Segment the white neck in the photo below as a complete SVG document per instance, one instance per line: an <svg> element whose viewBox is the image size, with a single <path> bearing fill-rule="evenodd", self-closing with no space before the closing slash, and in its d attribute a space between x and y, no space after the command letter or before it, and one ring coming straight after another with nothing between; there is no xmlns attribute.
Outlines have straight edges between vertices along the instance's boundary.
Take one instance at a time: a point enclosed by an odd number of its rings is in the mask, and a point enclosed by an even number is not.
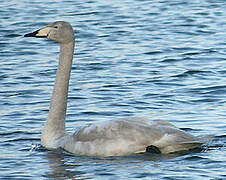
<svg viewBox="0 0 226 180"><path fill-rule="evenodd" d="M56 75L55 85L53 91L48 117L43 130L41 140L45 147L56 148L51 146L55 146L55 141L61 137L65 134L65 122L67 105L68 89L69 85L70 75L72 64L74 49L74 41L67 44L61 44L60 49L60 56L59 60L58 69Z"/></svg>

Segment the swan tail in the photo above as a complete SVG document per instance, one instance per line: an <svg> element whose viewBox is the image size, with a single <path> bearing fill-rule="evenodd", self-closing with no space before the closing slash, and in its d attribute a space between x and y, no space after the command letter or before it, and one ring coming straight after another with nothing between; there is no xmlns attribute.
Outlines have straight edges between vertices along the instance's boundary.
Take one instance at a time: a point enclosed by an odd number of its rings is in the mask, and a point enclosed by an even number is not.
<svg viewBox="0 0 226 180"><path fill-rule="evenodd" d="M177 152L184 151L188 151L193 149L200 148L200 150L203 143L201 142L186 142L184 143L171 145L161 148L160 149L161 153L165 154Z"/></svg>

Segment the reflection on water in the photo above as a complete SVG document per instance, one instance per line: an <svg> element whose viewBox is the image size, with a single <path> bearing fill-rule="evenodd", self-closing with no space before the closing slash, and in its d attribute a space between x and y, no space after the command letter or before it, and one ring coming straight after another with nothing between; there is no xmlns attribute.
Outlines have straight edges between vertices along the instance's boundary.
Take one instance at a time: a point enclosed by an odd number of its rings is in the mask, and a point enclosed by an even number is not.
<svg viewBox="0 0 226 180"><path fill-rule="evenodd" d="M164 155L145 153L147 154L139 154L123 157L113 157L103 158L81 157L67 154L59 150L60 151L48 151L45 158L47 161L48 159L49 171L45 173L45 177L50 178L69 178L67 179L76 178L74 179L85 177L89 177L89 169L82 167L82 164L87 165L94 166L92 172L94 171L96 174L96 176L117 176L107 168L110 166L112 166L116 169L126 168L131 169L141 168L144 161L165 161L174 158L179 157L183 154L176 154Z"/></svg>
<svg viewBox="0 0 226 180"><path fill-rule="evenodd" d="M44 176L48 178L52 178L56 179L60 178L64 178L68 179L80 177L83 174L85 174L85 172L75 170L77 166L81 166L79 164L77 165L75 161L73 164L74 165L68 163L66 157L68 156L63 153L59 151L60 152L47 152L45 159L48 160L48 163L50 171L45 174Z"/></svg>

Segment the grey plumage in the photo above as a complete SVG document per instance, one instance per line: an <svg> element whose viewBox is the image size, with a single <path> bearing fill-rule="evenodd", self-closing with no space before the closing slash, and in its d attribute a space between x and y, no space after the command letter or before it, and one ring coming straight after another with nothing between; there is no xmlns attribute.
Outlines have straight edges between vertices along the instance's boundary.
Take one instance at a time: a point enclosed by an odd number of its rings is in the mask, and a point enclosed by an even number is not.
<svg viewBox="0 0 226 180"><path fill-rule="evenodd" d="M146 121L142 119L132 118L122 119L96 123L79 129L72 135L68 135L65 130L65 124L67 104L68 89L74 50L74 41L75 41L73 29L69 23L62 21L58 21L32 33L25 35L25 37L38 37L45 38L56 41L60 43L60 55L57 73L50 106L49 114L42 132L41 143L42 141L43 146L49 149L57 148L61 147L70 152L76 154L92 156L113 156L128 155L134 153L145 151L148 146L152 146L158 148L163 153L167 153L184 150L188 150L193 148L198 147L202 144L199 139L179 129L167 121Z"/></svg>

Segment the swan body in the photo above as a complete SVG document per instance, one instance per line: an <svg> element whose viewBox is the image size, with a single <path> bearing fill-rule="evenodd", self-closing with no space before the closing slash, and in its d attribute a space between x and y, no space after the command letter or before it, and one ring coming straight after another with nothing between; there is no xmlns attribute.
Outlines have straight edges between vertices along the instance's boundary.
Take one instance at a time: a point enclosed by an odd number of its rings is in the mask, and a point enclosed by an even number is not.
<svg viewBox="0 0 226 180"><path fill-rule="evenodd" d="M159 149L160 153L169 153L179 151L192 149L198 147L202 144L199 139L179 129L167 121L146 121L142 119L134 118L127 118L103 122L100 122L83 127L79 129L72 135L67 134L65 128L65 123L67 104L68 89L73 57L75 39L73 30L71 25L64 21L58 21L34 32L25 35L25 37L36 37L45 38L56 41L60 44L60 54L58 67L48 116L43 129L41 139L42 145L48 149L62 148L71 153L81 155L106 157L107 156L121 156L146 151L147 146L153 146Z"/></svg>

